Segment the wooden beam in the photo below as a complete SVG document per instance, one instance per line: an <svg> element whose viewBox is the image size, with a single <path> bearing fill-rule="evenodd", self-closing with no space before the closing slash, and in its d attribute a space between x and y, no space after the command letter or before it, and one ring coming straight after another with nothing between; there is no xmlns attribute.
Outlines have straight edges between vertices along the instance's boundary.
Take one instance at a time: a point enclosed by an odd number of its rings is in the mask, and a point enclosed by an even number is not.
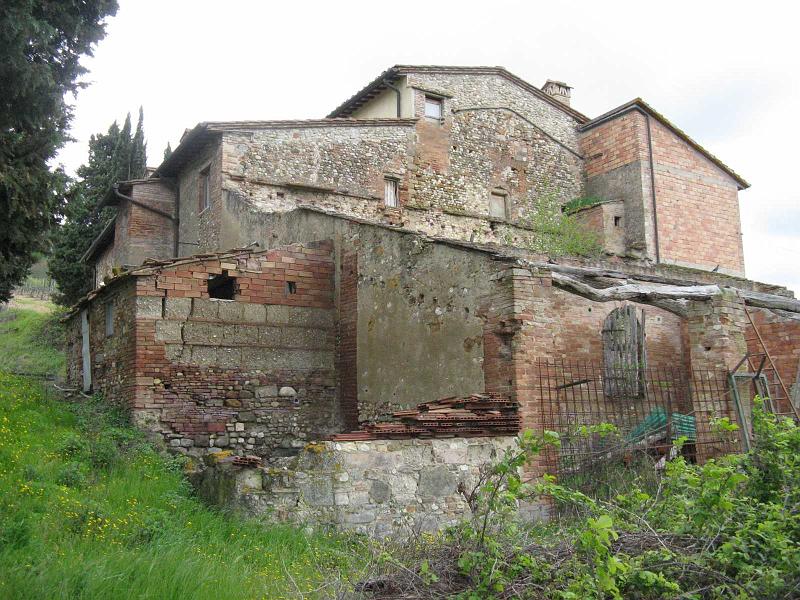
<svg viewBox="0 0 800 600"><path fill-rule="evenodd" d="M737 293L743 298L748 305L763 308L787 311L794 313L800 313L800 301L793 298L764 293L737 289Z"/></svg>
<svg viewBox="0 0 800 600"><path fill-rule="evenodd" d="M553 271L552 276L553 284L594 301L604 302L628 300L656 306L683 317L687 315L687 303L691 300L708 300L717 295L721 294L721 289L717 285L687 286L681 286L641 283L626 283L615 286L602 288L595 288L579 278Z"/></svg>
<svg viewBox="0 0 800 600"><path fill-rule="evenodd" d="M714 284L695 284L687 285L685 281L675 279L618 272L600 269L575 267L563 265L539 264L529 263L530 266L536 266L551 271L555 284L597 301L622 300L638 300L642 302L653 304L652 300L707 300L721 293L721 287ZM746 305L788 313L800 313L800 300L791 297L730 287L744 300ZM596 280L598 285L590 285L586 279ZM613 285L614 280L621 281L618 285ZM652 281L655 283L642 283L642 281Z"/></svg>

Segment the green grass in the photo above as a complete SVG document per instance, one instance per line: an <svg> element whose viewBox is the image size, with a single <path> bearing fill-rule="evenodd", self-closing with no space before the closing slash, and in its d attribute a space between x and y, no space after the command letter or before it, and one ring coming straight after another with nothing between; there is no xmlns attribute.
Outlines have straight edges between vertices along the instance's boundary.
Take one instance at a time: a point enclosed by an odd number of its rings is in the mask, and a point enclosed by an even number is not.
<svg viewBox="0 0 800 600"><path fill-rule="evenodd" d="M36 374L62 375L64 371L65 357L63 345L63 334L52 304L44 301L14 297L14 303L16 307L0 312L0 371Z"/></svg>
<svg viewBox="0 0 800 600"><path fill-rule="evenodd" d="M360 553L357 540L326 533L306 534L303 529L242 518L211 509L192 496L178 459L165 457L144 442L140 433L126 424L122 416L98 400L71 403L44 397L41 386L28 379L0 373L0 598L29 599L227 599L323 597L325 591L315 591L342 572L356 572Z"/></svg>

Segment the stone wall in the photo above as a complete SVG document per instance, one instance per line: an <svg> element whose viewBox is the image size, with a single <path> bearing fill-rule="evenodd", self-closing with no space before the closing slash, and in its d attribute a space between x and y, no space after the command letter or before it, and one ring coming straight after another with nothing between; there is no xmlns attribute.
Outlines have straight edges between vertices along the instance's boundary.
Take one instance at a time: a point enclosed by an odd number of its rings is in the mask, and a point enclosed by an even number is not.
<svg viewBox="0 0 800 600"><path fill-rule="evenodd" d="M217 148L198 149L197 158L185 165L180 178L182 222L181 239L184 244L198 241L203 249L226 249L237 241L240 210L227 210L233 204L247 205L253 211L286 211L305 204L375 221L397 224L425 233L466 240L502 242L512 240L518 242L531 235L529 230L514 225L542 195L566 201L584 194L583 164L578 148L576 119L499 75L452 75L414 74L411 93L416 119L351 119L254 124L223 131ZM213 185L219 186L221 197L214 196L209 214L197 219L190 208L196 204L196 180L198 171L210 165ZM441 121L422 118L423 89L444 95L444 116ZM495 190L507 195L508 218L489 217L489 196ZM384 204L385 177L398 180L400 209L387 209Z"/></svg>
<svg viewBox="0 0 800 600"><path fill-rule="evenodd" d="M127 408L132 407L135 390L135 372L136 332L135 328L136 312L135 282L130 280L111 288L101 297L83 307L88 312L91 374L94 390L102 394L111 401ZM83 377L81 315L78 311L66 322L67 381L71 387L82 389ZM107 313L110 313L111 328L107 327Z"/></svg>
<svg viewBox="0 0 800 600"><path fill-rule="evenodd" d="M99 287L103 282L106 277L112 277L114 267L116 264L115 244L111 243L103 251L98 254L94 261L94 286Z"/></svg>
<svg viewBox="0 0 800 600"><path fill-rule="evenodd" d="M454 524L470 515L469 507L460 488L469 493L474 487L482 468L501 459L505 450L516 447L516 437L477 438L379 440L360 442L318 442L307 445L298 456L271 461L268 467L260 469L239 468L229 464L206 470L199 486L201 496L226 506L234 506L251 514L267 514L272 518L316 525L330 525L379 537L392 535L401 537L420 532L434 532L445 526Z"/></svg>
<svg viewBox="0 0 800 600"><path fill-rule="evenodd" d="M584 189L583 163L578 146L577 124L574 118L503 77L496 75L413 73L408 76L409 85L416 87L417 125L418 144L415 154L414 177L409 205L447 214L474 216L484 220L473 234L472 230L457 237L491 239L488 204L490 192L497 190L507 194L508 218L513 222L530 210L530 206L541 196L553 195L563 201L582 196ZM423 117L425 92L443 95L443 120L437 121Z"/></svg>
<svg viewBox="0 0 800 600"><path fill-rule="evenodd" d="M177 178L178 195L178 209L180 221L178 256L186 256L202 251L216 251L227 250L237 245L227 245L222 241L221 232L223 217L222 195L223 179L223 159L221 143L221 136L213 136L196 151L192 159L185 164ZM210 207L201 211L200 196L200 172L208 169L210 180Z"/></svg>

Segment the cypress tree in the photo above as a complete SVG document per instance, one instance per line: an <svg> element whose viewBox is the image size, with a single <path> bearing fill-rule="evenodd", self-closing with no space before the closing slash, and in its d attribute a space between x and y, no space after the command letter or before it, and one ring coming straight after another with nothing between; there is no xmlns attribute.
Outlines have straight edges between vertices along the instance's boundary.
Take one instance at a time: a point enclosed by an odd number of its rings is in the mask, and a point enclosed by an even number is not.
<svg viewBox="0 0 800 600"><path fill-rule="evenodd" d="M92 271L89 266L81 262L81 258L115 213L113 208L98 209L99 203L114 183L144 175L136 172L132 165L134 152L137 146L136 136L143 140L143 128L140 136L138 125L136 135L132 139L130 114L121 129L114 121L105 134L92 135L89 142L89 153L87 163L78 168L77 173L79 179L70 186L64 211L65 219L53 235L53 248L49 263L49 272L58 285L59 293L56 297L57 302L64 305L71 305L93 288Z"/></svg>
<svg viewBox="0 0 800 600"><path fill-rule="evenodd" d="M172 151L170 143L168 142L163 154L163 160L166 161L171 155L173 151Z"/></svg>
<svg viewBox="0 0 800 600"><path fill-rule="evenodd" d="M143 109L140 105L139 111L139 115L135 134L132 141L131 160L131 179L140 179L145 176L147 164L146 151L146 144L144 140L143 121Z"/></svg>
<svg viewBox="0 0 800 600"><path fill-rule="evenodd" d="M131 127L131 120L130 113L128 113L123 126L120 132L114 152L114 181L125 181L131 179L131 166L132 150Z"/></svg>

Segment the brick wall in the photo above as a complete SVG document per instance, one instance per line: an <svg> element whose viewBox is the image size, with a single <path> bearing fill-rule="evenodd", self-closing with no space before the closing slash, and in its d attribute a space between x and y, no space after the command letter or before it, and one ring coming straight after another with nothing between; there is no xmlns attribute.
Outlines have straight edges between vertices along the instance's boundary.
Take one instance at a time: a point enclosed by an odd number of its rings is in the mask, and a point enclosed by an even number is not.
<svg viewBox="0 0 800 600"><path fill-rule="evenodd" d="M124 259L121 264L139 266L147 258L166 259L174 257L175 222L161 215L126 201L122 201L120 211L125 213L125 231L119 245L124 249ZM171 186L156 179L131 186L131 197L137 202L171 215L175 213L175 192Z"/></svg>
<svg viewBox="0 0 800 600"><path fill-rule="evenodd" d="M619 302L597 303L552 286L550 272L539 272L521 268L509 268L499 277L496 308L487 316L485 338L487 390L508 393L520 403L524 428L540 431L553 428L547 417L561 408L552 404L548 394L542 392L540 376L548 375L540 372L539 360L548 360L601 365L603 358L602 331L605 319L612 310L627 303ZM682 334L681 319L672 313L650 306L635 305L639 310L644 309L648 366L681 366L683 359L685 342ZM549 451L542 454L528 469L531 477L555 470L557 456Z"/></svg>
<svg viewBox="0 0 800 600"><path fill-rule="evenodd" d="M295 452L308 439L340 430L334 353L333 265L329 241L258 252L243 252L239 255L193 259L141 272L114 283L90 302L93 363L104 364L93 372L95 387L113 401L127 402L138 425L164 438L173 448L196 455L228 449L234 452L266 455ZM102 307L112 297L120 298L127 310L119 310L120 328L112 337L99 339ZM210 298L207 280L224 272L236 279L233 300ZM77 314L71 321L70 377L80 377L80 320ZM295 294L286 290L287 281L296 282ZM120 347L116 354L111 353L112 338Z"/></svg>
<svg viewBox="0 0 800 600"><path fill-rule="evenodd" d="M744 267L737 185L733 179L655 119L651 119L651 126L658 212L659 242L662 261L708 269L718 266L721 271L739 275L744 275Z"/></svg>
<svg viewBox="0 0 800 600"><path fill-rule="evenodd" d="M345 251L341 255L338 296L337 343L337 369L340 387L340 415L347 430L357 429L359 420L358 401L358 253Z"/></svg>
<svg viewBox="0 0 800 600"><path fill-rule="evenodd" d="M656 259L656 242L661 262L705 269L718 268L722 272L738 275L744 274L737 182L656 118L649 117L633 109L583 132L580 143L581 150L586 158L587 194L606 200L624 200L624 212L626 253ZM650 160L648 138L652 144L652 157L657 213L654 220ZM658 235L656 240L654 224L657 219Z"/></svg>
<svg viewBox="0 0 800 600"><path fill-rule="evenodd" d="M581 134L580 147L585 159L587 183L586 190L587 195L610 201L618 201L623 203L624 237L622 248L606 246L607 251L637 257L655 257L655 246L651 198L651 190L646 118L641 113L632 111L598 125Z"/></svg>
<svg viewBox="0 0 800 600"><path fill-rule="evenodd" d="M773 311L763 309L749 308L748 310L763 341L790 396L800 401L800 349L800 321L795 317L786 317ZM748 323L745 334L748 340L747 345L748 352L755 354L761 354L763 350L757 340L756 334ZM787 413L792 409L788 406L780 406L780 410ZM754 357L755 362L760 362L760 357ZM774 381L774 376L769 373L769 378Z"/></svg>

